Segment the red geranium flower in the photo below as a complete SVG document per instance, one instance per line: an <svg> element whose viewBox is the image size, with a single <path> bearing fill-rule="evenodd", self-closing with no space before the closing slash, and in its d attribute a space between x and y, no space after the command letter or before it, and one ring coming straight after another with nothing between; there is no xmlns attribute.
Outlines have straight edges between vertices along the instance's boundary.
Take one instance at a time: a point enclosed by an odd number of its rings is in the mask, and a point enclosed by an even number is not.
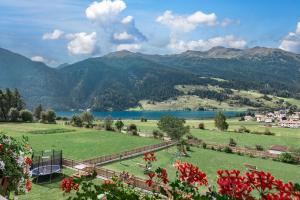
<svg viewBox="0 0 300 200"><path fill-rule="evenodd" d="M28 179L26 182L26 189L28 192L31 191L32 187L32 182Z"/></svg>
<svg viewBox="0 0 300 200"><path fill-rule="evenodd" d="M144 154L144 158L142 158L146 161L153 162L157 160L154 154L154 152L149 152L151 153L146 153Z"/></svg>
<svg viewBox="0 0 300 200"><path fill-rule="evenodd" d="M1 152L4 148L4 145L2 144L0 144L0 150Z"/></svg>
<svg viewBox="0 0 300 200"><path fill-rule="evenodd" d="M62 179L64 180L61 183L61 187L62 191L66 192L67 193L71 192L71 190L75 190L77 191L79 190L79 186L81 186L73 181L75 180L71 177L69 178Z"/></svg>
<svg viewBox="0 0 300 200"><path fill-rule="evenodd" d="M27 165L31 166L32 164L32 160L28 157L26 157L25 162Z"/></svg>
<svg viewBox="0 0 300 200"><path fill-rule="evenodd" d="M180 173L181 174L179 177L180 180L187 183L191 185L198 184L199 184L199 186L203 185L207 185L208 183L207 177L205 173L201 171L200 171L198 167L193 165L189 163L182 163L179 161L177 161L175 165L175 166Z"/></svg>
<svg viewBox="0 0 300 200"><path fill-rule="evenodd" d="M153 178L157 175L153 172L149 172L148 174L149 178L150 179L146 180L146 184L150 187L153 186L154 183Z"/></svg>
<svg viewBox="0 0 300 200"><path fill-rule="evenodd" d="M218 178L217 182L219 186L219 193L223 195L227 195L236 199L253 199L252 195L251 197L252 188L251 186L244 177L240 175L240 171L236 170L234 170L230 172L228 170L222 171L224 170L219 170L218 173L219 178Z"/></svg>
<svg viewBox="0 0 300 200"><path fill-rule="evenodd" d="M161 179L164 184L167 184L169 181L168 177L167 170L162 168L158 168L156 172L157 172L157 177Z"/></svg>

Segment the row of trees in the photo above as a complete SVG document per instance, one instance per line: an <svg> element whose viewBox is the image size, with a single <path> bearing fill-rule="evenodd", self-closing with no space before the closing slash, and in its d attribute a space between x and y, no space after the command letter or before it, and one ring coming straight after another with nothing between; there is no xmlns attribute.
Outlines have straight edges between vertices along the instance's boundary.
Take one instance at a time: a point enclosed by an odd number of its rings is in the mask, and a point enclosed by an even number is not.
<svg viewBox="0 0 300 200"><path fill-rule="evenodd" d="M19 112L25 109L25 104L21 96L20 92L16 89L13 91L7 88L5 91L0 90L0 121L11 121L19 119L20 114Z"/></svg>

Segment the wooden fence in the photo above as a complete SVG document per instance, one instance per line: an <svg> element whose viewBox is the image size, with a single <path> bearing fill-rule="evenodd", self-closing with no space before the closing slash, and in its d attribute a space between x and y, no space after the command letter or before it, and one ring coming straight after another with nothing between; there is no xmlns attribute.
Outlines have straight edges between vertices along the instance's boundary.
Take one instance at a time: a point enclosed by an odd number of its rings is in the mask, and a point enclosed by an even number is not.
<svg viewBox="0 0 300 200"><path fill-rule="evenodd" d="M135 187L148 191L152 191L154 189L151 187L149 187L146 182L146 180L138 177L131 175L129 179L127 180L122 180L125 182ZM122 178L122 173L96 166L95 168L94 168L98 176L102 177L104 179L112 179L112 177L116 176L120 178ZM73 168L73 170L76 165L85 164L81 162L69 159L63 159L63 165L70 168ZM159 190L158 186L157 188L153 188L156 190L159 191Z"/></svg>
<svg viewBox="0 0 300 200"><path fill-rule="evenodd" d="M176 144L178 142L172 141L168 141L162 143L146 146L130 150L115 154L102 156L100 157L95 158L82 161L82 163L94 164L97 165L106 164L112 162L121 160L140 155L148 152L160 150L171 146Z"/></svg>
<svg viewBox="0 0 300 200"><path fill-rule="evenodd" d="M270 158L273 159L278 158L279 155L269 153L268 151L259 151L255 149L253 149L242 147L234 147L227 145L220 144L208 143L197 140L189 139L187 142L192 145L200 145L204 143L208 146L206 146L207 149L211 149L214 148L215 150L222 149L229 146L235 154L236 153L241 153L249 155L256 157L266 158ZM295 158L298 163L300 163L300 157L297 157Z"/></svg>

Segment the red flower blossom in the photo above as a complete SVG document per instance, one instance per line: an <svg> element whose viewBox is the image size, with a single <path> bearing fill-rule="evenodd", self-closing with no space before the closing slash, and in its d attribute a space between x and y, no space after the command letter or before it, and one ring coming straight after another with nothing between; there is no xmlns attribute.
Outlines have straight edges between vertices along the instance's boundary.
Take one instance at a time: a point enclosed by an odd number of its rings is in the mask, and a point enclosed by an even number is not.
<svg viewBox="0 0 300 200"><path fill-rule="evenodd" d="M153 162L157 160L154 154L154 152L149 152L151 153L146 153L144 154L144 158L142 158L146 161Z"/></svg>
<svg viewBox="0 0 300 200"><path fill-rule="evenodd" d="M28 157L26 157L25 162L27 165L31 166L32 164L32 160Z"/></svg>
<svg viewBox="0 0 300 200"><path fill-rule="evenodd" d="M157 172L157 177L162 180L163 183L166 184L169 182L167 171L167 170L162 168L158 168L156 172Z"/></svg>
<svg viewBox="0 0 300 200"><path fill-rule="evenodd" d="M240 175L240 171L236 170L234 170L230 172L228 170L222 171L224 170L219 170L218 173L219 178L218 178L217 182L219 186L219 193L223 195L227 195L236 199L253 199L252 195L251 197L252 188L251 186L244 177Z"/></svg>
<svg viewBox="0 0 300 200"><path fill-rule="evenodd" d="M32 187L32 182L28 179L26 182L26 189L28 192L31 191Z"/></svg>
<svg viewBox="0 0 300 200"><path fill-rule="evenodd" d="M69 178L62 179L64 180L61 183L61 187L62 191L66 192L67 193L71 192L71 190L75 190L77 191L79 190L79 186L81 186L73 181L75 180L71 177Z"/></svg>
<svg viewBox="0 0 300 200"><path fill-rule="evenodd" d="M203 185L207 185L208 183L207 177L205 173L201 171L200 171L198 167L193 165L189 163L182 163L179 161L177 161L175 165L175 166L180 173L179 179L182 181L187 183L191 185L198 184L199 186Z"/></svg>
<svg viewBox="0 0 300 200"><path fill-rule="evenodd" d="M146 184L150 187L152 187L154 184L153 178L157 175L153 172L149 172L148 174L149 178L150 179L146 180Z"/></svg>
<svg viewBox="0 0 300 200"><path fill-rule="evenodd" d="M4 148L4 145L2 144L0 144L0 150L1 152Z"/></svg>

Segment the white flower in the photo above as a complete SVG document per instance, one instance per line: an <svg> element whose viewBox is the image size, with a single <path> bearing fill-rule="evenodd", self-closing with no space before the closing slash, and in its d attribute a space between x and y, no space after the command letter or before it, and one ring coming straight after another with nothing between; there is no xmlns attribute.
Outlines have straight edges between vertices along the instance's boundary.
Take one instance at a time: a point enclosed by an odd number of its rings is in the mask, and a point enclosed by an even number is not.
<svg viewBox="0 0 300 200"><path fill-rule="evenodd" d="M19 156L17 160L17 163L20 167L23 166L24 162L24 157L23 156Z"/></svg>
<svg viewBox="0 0 300 200"><path fill-rule="evenodd" d="M1 159L0 162L0 170L2 170L2 172L5 168L5 164Z"/></svg>

